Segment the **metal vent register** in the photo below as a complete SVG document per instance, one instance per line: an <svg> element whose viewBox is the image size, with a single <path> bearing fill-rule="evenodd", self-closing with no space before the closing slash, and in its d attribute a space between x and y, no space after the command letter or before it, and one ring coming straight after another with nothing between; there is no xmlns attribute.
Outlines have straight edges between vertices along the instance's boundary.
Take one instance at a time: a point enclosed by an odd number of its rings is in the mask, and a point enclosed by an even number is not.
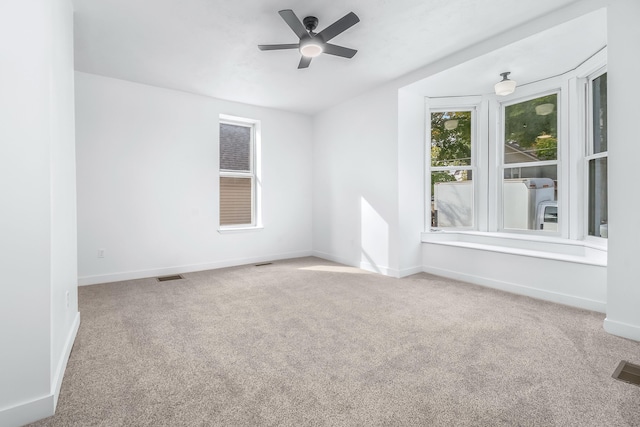
<svg viewBox="0 0 640 427"><path fill-rule="evenodd" d="M179 280L184 278L180 275L171 275L169 276L157 277L157 281L162 282L166 281Z"/></svg>
<svg viewBox="0 0 640 427"><path fill-rule="evenodd" d="M640 366L632 364L626 361L621 361L616 369L613 374L612 377L621 381L640 386Z"/></svg>

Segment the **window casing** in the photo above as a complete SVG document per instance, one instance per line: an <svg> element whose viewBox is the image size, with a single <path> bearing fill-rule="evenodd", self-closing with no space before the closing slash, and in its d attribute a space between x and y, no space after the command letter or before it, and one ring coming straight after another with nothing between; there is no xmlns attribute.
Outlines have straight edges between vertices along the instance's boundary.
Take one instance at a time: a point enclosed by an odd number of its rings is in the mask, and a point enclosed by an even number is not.
<svg viewBox="0 0 640 427"><path fill-rule="evenodd" d="M557 235L559 231L558 213L561 209L558 200L558 184L562 181L560 175L559 148L562 143L560 138L558 114L559 92L553 92L501 104L501 150L499 166L501 181L499 194L501 202L499 230L506 231L545 233Z"/></svg>
<svg viewBox="0 0 640 427"><path fill-rule="evenodd" d="M608 184L607 175L608 153L607 126L607 75L604 70L600 70L588 78L587 89L587 131L585 165L587 179L586 236L608 238Z"/></svg>
<svg viewBox="0 0 640 427"><path fill-rule="evenodd" d="M477 227L477 213L479 208L477 202L478 182L475 178L478 153L475 147L478 132L477 127L477 99L468 98L466 103L449 108L446 101L430 100L428 122L429 145L427 162L428 170L426 180L430 202L426 210L427 223L434 229L452 229L471 230Z"/></svg>
<svg viewBox="0 0 640 427"><path fill-rule="evenodd" d="M257 140L258 122L247 119L221 115L219 127L220 154L219 173L219 224L221 230L252 228L259 226L258 203L258 192L257 157Z"/></svg>

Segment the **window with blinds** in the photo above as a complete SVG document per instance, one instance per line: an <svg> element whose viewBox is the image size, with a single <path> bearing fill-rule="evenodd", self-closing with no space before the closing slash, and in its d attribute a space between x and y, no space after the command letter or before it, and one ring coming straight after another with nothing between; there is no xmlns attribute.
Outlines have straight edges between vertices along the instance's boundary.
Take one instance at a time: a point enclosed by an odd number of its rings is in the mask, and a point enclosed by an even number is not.
<svg viewBox="0 0 640 427"><path fill-rule="evenodd" d="M255 225L255 173L254 166L255 136L255 126L251 123L236 123L220 121L220 227L249 226Z"/></svg>

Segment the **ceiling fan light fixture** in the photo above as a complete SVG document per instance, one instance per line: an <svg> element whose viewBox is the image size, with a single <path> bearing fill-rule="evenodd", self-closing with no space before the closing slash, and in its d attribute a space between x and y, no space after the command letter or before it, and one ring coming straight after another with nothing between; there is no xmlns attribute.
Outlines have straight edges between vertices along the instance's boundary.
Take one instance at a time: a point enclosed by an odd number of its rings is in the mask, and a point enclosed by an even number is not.
<svg viewBox="0 0 640 427"><path fill-rule="evenodd" d="M306 43L301 42L299 47L300 52L303 56L311 58L319 56L324 50L322 44L310 38Z"/></svg>
<svg viewBox="0 0 640 427"><path fill-rule="evenodd" d="M495 84L494 88L496 95L501 96L505 96L510 94L514 92L516 87L516 82L507 78L510 72L505 72L500 74L503 78L503 80Z"/></svg>

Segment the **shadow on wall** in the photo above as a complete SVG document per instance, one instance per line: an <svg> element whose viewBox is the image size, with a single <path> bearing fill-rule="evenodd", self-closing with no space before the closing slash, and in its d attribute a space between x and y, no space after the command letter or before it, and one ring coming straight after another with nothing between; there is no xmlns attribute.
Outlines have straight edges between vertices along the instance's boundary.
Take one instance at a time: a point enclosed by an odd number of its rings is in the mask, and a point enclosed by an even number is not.
<svg viewBox="0 0 640 427"><path fill-rule="evenodd" d="M364 197L361 197L360 204L361 228L361 267L372 270L378 273L383 274L380 268L389 266L389 225Z"/></svg>

